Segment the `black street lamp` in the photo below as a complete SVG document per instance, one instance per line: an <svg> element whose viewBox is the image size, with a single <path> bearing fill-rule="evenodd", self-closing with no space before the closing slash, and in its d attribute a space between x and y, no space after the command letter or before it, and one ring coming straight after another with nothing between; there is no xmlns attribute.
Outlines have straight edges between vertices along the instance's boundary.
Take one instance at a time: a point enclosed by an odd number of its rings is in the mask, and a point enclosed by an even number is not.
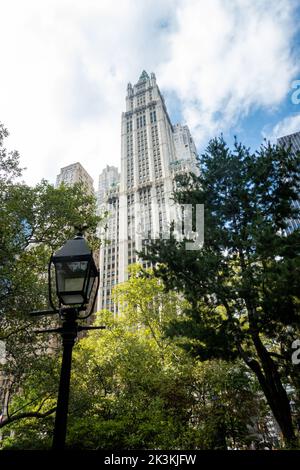
<svg viewBox="0 0 300 470"><path fill-rule="evenodd" d="M61 305L77 305L81 310L89 301L96 278L99 280L99 274L93 258L92 252L82 235L80 234L73 239L66 242L64 246L57 251L50 259L50 267L49 271L51 274L51 263L54 264L56 275L56 293Z"/></svg>
<svg viewBox="0 0 300 470"><path fill-rule="evenodd" d="M60 333L62 337L63 351L60 379L52 447L55 450L63 449L65 445L67 422L70 381L72 357L72 351L78 332L83 330L98 329L103 329L106 327L87 327L78 325L77 320L89 317L93 311L99 284L99 272L94 261L92 252L82 234L80 232L75 238L66 242L65 245L52 255L49 264L49 298L51 306L53 310L47 311L33 312L33 315L38 315L54 313L58 313L63 324L60 328L38 331L36 333ZM55 307L52 298L52 290L51 269L53 265L55 269L56 292L59 302L58 308ZM94 283L97 282L93 302L91 302ZM84 316L79 316L80 312L88 310ZM88 305L90 302L93 304L89 309Z"/></svg>

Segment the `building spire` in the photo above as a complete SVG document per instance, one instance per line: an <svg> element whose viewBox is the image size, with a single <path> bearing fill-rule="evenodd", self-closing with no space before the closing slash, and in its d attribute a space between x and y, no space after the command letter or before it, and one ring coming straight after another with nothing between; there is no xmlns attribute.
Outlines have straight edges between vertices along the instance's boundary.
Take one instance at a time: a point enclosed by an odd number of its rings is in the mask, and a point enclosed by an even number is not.
<svg viewBox="0 0 300 470"><path fill-rule="evenodd" d="M147 72L144 70L143 70L138 82L140 82L144 81L149 80L149 76Z"/></svg>
<svg viewBox="0 0 300 470"><path fill-rule="evenodd" d="M127 86L127 96L131 96L133 95L133 91L132 84L129 82Z"/></svg>

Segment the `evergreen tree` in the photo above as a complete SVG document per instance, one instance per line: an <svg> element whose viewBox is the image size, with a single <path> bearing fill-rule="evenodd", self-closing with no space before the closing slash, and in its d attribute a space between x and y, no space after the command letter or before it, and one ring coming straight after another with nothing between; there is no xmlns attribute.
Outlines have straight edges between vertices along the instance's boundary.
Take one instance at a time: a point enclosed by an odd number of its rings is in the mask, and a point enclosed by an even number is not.
<svg viewBox="0 0 300 470"><path fill-rule="evenodd" d="M185 346L191 353L204 360L218 358L229 360L238 357L242 358L257 378L268 403L278 423L287 446L295 446L296 438L287 389L289 385L294 394L299 394L299 366L292 364L292 341L299 337L300 304L299 300L300 284L300 233L299 229L287 234L286 228L290 219L299 218L299 210L291 203L299 197L300 181L300 154L265 142L255 154L236 141L231 151L222 137L211 140L201 160L201 175L197 177L191 174L178 177L174 198L178 204L204 204L205 222L205 240L202 250L185 250L185 241L177 242L172 232L169 240L155 240L141 256L154 264L156 275L162 278L167 289L181 292L191 305L167 330L171 337L182 336L186 338Z"/></svg>

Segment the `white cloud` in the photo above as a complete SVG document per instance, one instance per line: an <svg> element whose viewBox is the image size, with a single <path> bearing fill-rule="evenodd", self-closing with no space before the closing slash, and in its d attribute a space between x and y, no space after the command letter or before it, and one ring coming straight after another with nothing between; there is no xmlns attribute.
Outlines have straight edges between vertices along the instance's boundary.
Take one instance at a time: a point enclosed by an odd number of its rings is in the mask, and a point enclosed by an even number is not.
<svg viewBox="0 0 300 470"><path fill-rule="evenodd" d="M125 107L126 82L137 80L142 69L156 72L159 85L179 99L184 118L190 126L199 144L212 135L228 128L255 106L274 107L284 99L297 67L291 54L292 37L295 30L293 15L293 0L166 0L123 0L119 3L108 0L2 0L0 22L1 60L0 85L0 119L8 128L11 134L9 145L19 150L22 156L22 165L27 166L26 180L33 184L43 177L54 181L60 167L79 160L97 182L98 175L106 164L120 165L120 133L121 113Z"/></svg>
<svg viewBox="0 0 300 470"><path fill-rule="evenodd" d="M11 134L9 144L19 150L22 156L22 164L28 168L24 179L33 184L43 177L54 181L60 167L79 160L96 181L100 172L107 163L120 165L120 131L121 113L125 107L125 97L127 82L137 80L144 67L151 71L156 69L160 60L164 60L164 39L165 31L159 28L159 23L170 17L170 5L176 4L170 0L162 2L158 0L139 2L128 0L116 3L106 0L42 0L5 0L1 6L0 29L1 53L0 94L0 119L8 128Z"/></svg>
<svg viewBox="0 0 300 470"><path fill-rule="evenodd" d="M292 39L296 29L294 14L295 2L283 0L272 1L266 0L211 0L207 1L185 0L177 10L178 30L171 34L169 39L171 52L168 62L162 65L160 72L161 81L164 87L174 90L181 100L183 114L199 144L209 137L237 124L238 120L256 107L274 108L286 97L292 78L298 69L292 53Z"/></svg>
<svg viewBox="0 0 300 470"><path fill-rule="evenodd" d="M270 133L266 133L266 138L272 141L276 141L277 138L295 133L300 131L300 114L294 114L296 115L289 116L285 118L280 121L275 125Z"/></svg>

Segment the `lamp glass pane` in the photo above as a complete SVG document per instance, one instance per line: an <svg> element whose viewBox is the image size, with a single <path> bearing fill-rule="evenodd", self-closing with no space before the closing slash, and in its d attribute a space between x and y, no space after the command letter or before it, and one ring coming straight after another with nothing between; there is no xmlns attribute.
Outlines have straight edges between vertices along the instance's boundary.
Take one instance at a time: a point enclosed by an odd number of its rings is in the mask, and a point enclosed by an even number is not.
<svg viewBox="0 0 300 470"><path fill-rule="evenodd" d="M65 286L64 291L69 291L67 292L73 291L82 291L83 287L84 279L84 277L79 277L77 278L65 278Z"/></svg>
<svg viewBox="0 0 300 470"><path fill-rule="evenodd" d="M84 301L83 296L79 294L74 294L70 295L68 294L64 294L60 296L62 300L65 305L82 304Z"/></svg>
<svg viewBox="0 0 300 470"><path fill-rule="evenodd" d="M95 278L92 273L90 274L91 276L89 280L88 290L87 293L87 297L90 298L92 290L94 284Z"/></svg>
<svg viewBox="0 0 300 470"><path fill-rule="evenodd" d="M67 292L70 294L73 292L77 295L79 291L83 291L85 278L88 265L88 261L73 261L71 262L62 262L56 264L57 282L57 289L60 294ZM84 300L82 296L78 297L78 304ZM70 301L70 295L68 296L68 301ZM74 299L72 303L76 302Z"/></svg>

